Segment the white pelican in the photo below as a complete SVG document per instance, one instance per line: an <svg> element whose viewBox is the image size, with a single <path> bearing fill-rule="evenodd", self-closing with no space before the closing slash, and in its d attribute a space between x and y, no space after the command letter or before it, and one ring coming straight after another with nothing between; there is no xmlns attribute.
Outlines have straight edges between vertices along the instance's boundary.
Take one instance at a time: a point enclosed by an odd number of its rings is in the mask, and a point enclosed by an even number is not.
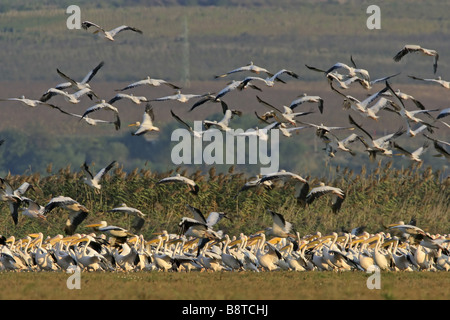
<svg viewBox="0 0 450 320"><path fill-rule="evenodd" d="M391 141L405 133L405 129L400 129L396 132L391 134L386 135L375 140L372 137L366 130L362 128L362 126L356 123L349 114L349 119L351 124L355 126L366 135L369 139L369 141L361 137L360 140L365 146L366 150L369 154L370 160L374 160L377 154L388 156L392 156L392 150L388 149L390 142Z"/></svg>
<svg viewBox="0 0 450 320"><path fill-rule="evenodd" d="M346 196L343 190L339 188L334 187L325 185L324 183L320 183L320 186L312 188L306 197L306 203L311 204L315 200L327 194L331 194L333 199L332 200L332 209L334 213L338 213Z"/></svg>
<svg viewBox="0 0 450 320"><path fill-rule="evenodd" d="M420 228L416 226L412 225L398 224L394 224L388 228L395 229L399 229L404 232L412 236L415 240L419 241L421 246L431 249L436 249L434 250L441 249L447 255L449 254L449 250L443 247L442 244L445 242L450 242L447 240L436 240L426 233Z"/></svg>
<svg viewBox="0 0 450 320"><path fill-rule="evenodd" d="M121 205L110 210L108 211L111 212L120 212L125 213L129 215L131 215L135 217L132 224L132 229L136 232L137 232L142 229L143 226L145 222L145 219L144 219L146 215L139 210L128 206L124 203L121 204Z"/></svg>
<svg viewBox="0 0 450 320"><path fill-rule="evenodd" d="M84 183L96 189L101 189L100 181L103 177L105 175L113 168L116 163L116 161L112 161L109 165L103 168L94 176L86 162L83 163L82 168L85 172L87 176L83 179Z"/></svg>
<svg viewBox="0 0 450 320"><path fill-rule="evenodd" d="M292 180L296 182L300 182L306 184L308 183L306 179L297 174L283 170L281 170L281 171L269 174L263 176L259 181L260 184L265 182L268 181L277 181L281 180L283 182L287 182L291 180Z"/></svg>
<svg viewBox="0 0 450 320"><path fill-rule="evenodd" d="M433 69L434 73L436 73L439 56L438 52L435 50L423 48L419 45L406 45L393 57L394 61L399 62L403 57L409 53L420 53L423 55L430 56L434 57L433 62Z"/></svg>
<svg viewBox="0 0 450 320"><path fill-rule="evenodd" d="M292 224L290 222L286 221L283 215L279 213L275 212L271 210L267 210L267 212L271 215L273 222L273 226L271 227L266 228L265 231L266 235L271 236L283 238L291 237L290 238L296 237L291 233L292 228Z"/></svg>
<svg viewBox="0 0 450 320"><path fill-rule="evenodd" d="M92 96L98 97L97 96L93 91L92 91L89 83L87 82L81 81L83 82L78 82L74 80L62 72L58 69L57 68L57 73L64 79L68 81L69 84L70 82L70 87L72 87L76 92L86 89L90 89L86 92L92 100ZM91 77L92 76L94 75L90 73ZM60 88L55 88L58 89Z"/></svg>
<svg viewBox="0 0 450 320"><path fill-rule="evenodd" d="M110 104L112 104L117 101L122 99L126 99L131 101L136 104L139 105L143 102L148 102L149 100L144 96L135 96L132 94L126 94L118 93L112 98L107 102Z"/></svg>
<svg viewBox="0 0 450 320"><path fill-rule="evenodd" d="M259 137L260 140L267 141L269 138L269 131L275 128L281 124L277 122L274 122L262 128L257 128L259 127L252 128L244 132L235 133L234 135L237 136L255 136Z"/></svg>
<svg viewBox="0 0 450 320"><path fill-rule="evenodd" d="M450 89L450 81L446 81L444 80L439 76L438 78L434 79L421 78L419 77L409 75L408 77L413 78L411 79L419 80L427 82L431 82L440 84L441 86L447 89Z"/></svg>
<svg viewBox="0 0 450 320"><path fill-rule="evenodd" d="M115 114L115 120L113 121L104 120L100 119L94 119L87 116L85 116L65 111L58 107L57 108L58 110L63 113L83 120L88 124L93 126L97 126L99 124L112 124L114 125L116 130L120 130L121 123L120 118L118 113Z"/></svg>
<svg viewBox="0 0 450 320"><path fill-rule="evenodd" d="M165 80L161 79L155 79L148 76L147 78L130 84L125 87L121 89L117 89L114 91L123 91L140 86L145 85L156 87L163 85L166 85L174 89L178 90L182 89L181 88Z"/></svg>
<svg viewBox="0 0 450 320"><path fill-rule="evenodd" d="M33 108L39 105L43 105L48 106L52 108L56 108L56 106L55 105L40 101L41 100L28 99L23 95L19 98L12 98L0 99L0 101L17 101L28 107L33 107Z"/></svg>
<svg viewBox="0 0 450 320"><path fill-rule="evenodd" d="M293 100L289 106L292 109L306 102L314 103L318 103L318 107L321 114L323 113L323 106L324 102L322 98L318 96L310 96L305 93L302 95L300 95L298 99Z"/></svg>
<svg viewBox="0 0 450 320"><path fill-rule="evenodd" d="M262 91L260 88L250 83L244 83L244 81L233 80L226 85L223 89L218 92L214 99L216 102L225 95L230 92L237 89L241 90L245 89L249 87L256 90L261 91Z"/></svg>
<svg viewBox="0 0 450 320"><path fill-rule="evenodd" d="M196 219L189 218L187 217L183 217L178 225L179 227L179 234L187 237L191 236L197 238L206 238L212 240L219 240L220 236L214 231L209 227L208 227L206 223L201 222Z"/></svg>
<svg viewBox="0 0 450 320"><path fill-rule="evenodd" d="M64 97L65 100L73 104L76 104L80 102L80 97L81 97L86 94L95 95L91 89L89 88L84 88L79 90L72 94L70 94L67 92L59 89L53 88L49 88L43 95L40 99L40 101L45 102L49 100L52 97L56 95L60 95Z"/></svg>
<svg viewBox="0 0 450 320"><path fill-rule="evenodd" d="M436 118L437 119L441 119L450 115L450 108L446 108L442 110L441 110Z"/></svg>
<svg viewBox="0 0 450 320"><path fill-rule="evenodd" d="M188 102L190 99L202 97L205 95L203 94L182 94L180 90L176 90L178 91L173 95L166 96L150 100L153 101L166 101L173 100L178 101L182 103Z"/></svg>
<svg viewBox="0 0 450 320"><path fill-rule="evenodd" d="M112 111L115 115L117 117L119 116L119 112L117 108L110 104L106 102L107 101L102 99L96 104L90 107L85 111L80 119L80 121L83 119L89 114L96 111L101 110L108 110Z"/></svg>
<svg viewBox="0 0 450 320"><path fill-rule="evenodd" d="M90 244L96 240L90 235L88 235L72 241L72 245L76 245L74 250L76 262L84 269L97 271L98 270L103 270L102 263L107 265L108 260L102 255L95 250L91 248ZM80 242L85 242L84 246L81 248L76 244L82 243Z"/></svg>
<svg viewBox="0 0 450 320"><path fill-rule="evenodd" d="M210 213L206 219L203 214L199 209L189 205L187 205L187 207L193 214L195 219L200 222L205 224L210 228L211 228L219 222L222 218L226 218L229 219L229 217L223 212L210 212Z"/></svg>
<svg viewBox="0 0 450 320"><path fill-rule="evenodd" d="M448 159L450 159L450 154L445 148L443 145L450 146L450 142L448 142L436 139L428 136L429 135L423 134L426 138L432 141L437 152L438 150L439 154L434 156L442 156Z"/></svg>
<svg viewBox="0 0 450 320"><path fill-rule="evenodd" d="M354 128L352 127L333 127L325 125L322 123L319 125L307 122L302 121L298 121L302 124L304 124L310 127L312 127L316 128L316 135L320 138L322 138L324 135L333 130L354 130Z"/></svg>
<svg viewBox="0 0 450 320"><path fill-rule="evenodd" d="M345 95L336 89L330 84L332 90L340 94L345 98L344 103L344 109L348 109L351 108L359 113L360 115L376 120L379 118L376 114L389 103L389 100L383 98L380 103L375 104L372 108L369 108L369 105L373 102L385 92L390 89L386 86L381 90L371 95L367 98L365 100L361 101L354 97L349 95Z"/></svg>
<svg viewBox="0 0 450 320"><path fill-rule="evenodd" d="M257 74L261 73L265 73L270 77L274 76L272 75L274 74L270 73L267 69L254 65L253 61L250 61L250 62L248 65L237 68L220 75L215 76L215 78L221 78L234 73L246 71L252 72Z"/></svg>
<svg viewBox="0 0 450 320"><path fill-rule="evenodd" d="M283 74L287 74L294 78L298 79L300 77L296 73L290 70L284 69L279 70L277 73L270 77L265 78L257 77L252 77L252 76L244 78L242 82L241 87L246 87L248 83L254 80L261 81L265 83L268 87L273 87L276 81L284 83L287 83L279 77Z"/></svg>
<svg viewBox="0 0 450 320"><path fill-rule="evenodd" d="M128 238L133 236L133 234L128 231L128 230L118 226L108 225L106 221L100 221L102 222L87 225L84 227L94 228L94 230L107 233L108 234L115 239L114 243L112 243L112 245L119 244L119 245L125 242Z"/></svg>
<svg viewBox="0 0 450 320"><path fill-rule="evenodd" d="M362 77L362 79L364 79L368 81L370 81L370 76L368 71L364 69L351 67L346 64L339 62L330 67L327 71L326 69L325 74L328 74L336 70L341 69L345 69L351 77L355 76Z"/></svg>
<svg viewBox="0 0 450 320"><path fill-rule="evenodd" d="M187 128L194 138L199 139L201 139L205 131L196 131L188 124L178 116L171 110L171 113L172 117L176 119L176 120Z"/></svg>
<svg viewBox="0 0 450 320"><path fill-rule="evenodd" d="M419 148L412 152L408 151L402 147L400 146L395 142L393 142L393 147L400 151L401 154L408 158L412 161L419 162L417 163L422 163L423 161L420 157L427 149L429 146L428 142L424 143L423 146L419 147Z"/></svg>
<svg viewBox="0 0 450 320"><path fill-rule="evenodd" d="M35 219L46 220L46 216L44 214L45 207L44 207L40 205L35 201L31 199L24 197L22 197L22 202L28 205L25 207L20 208L21 211L24 216Z"/></svg>
<svg viewBox="0 0 450 320"><path fill-rule="evenodd" d="M18 214L19 208L23 200L22 196L28 189L33 189L32 185L27 182L25 182L18 188L14 190L7 180L0 178L1 187L0 188L0 199L8 203L12 219L15 225L19 224L18 223Z"/></svg>
<svg viewBox="0 0 450 320"><path fill-rule="evenodd" d="M58 84L54 88L59 90L63 90L71 87L76 91L78 91L85 88L90 88L90 84L89 83L99 70L104 64L103 60L102 62L93 69L79 82L74 81L73 79L69 78L64 74L60 72L58 72L60 76L70 81L67 82ZM87 95L91 98L92 98L90 94ZM41 98L41 101L45 101Z"/></svg>
<svg viewBox="0 0 450 320"><path fill-rule="evenodd" d="M406 133L409 137L414 137L418 134L425 130L426 130L430 131L430 127L424 124L423 125L419 124L416 128L413 129L410 124L410 122L407 118L406 120L405 118L406 128L407 126Z"/></svg>
<svg viewBox="0 0 450 320"><path fill-rule="evenodd" d="M267 102L263 100L258 96L256 96L258 102L262 104L271 109L272 112L274 112L274 117L278 123L289 123L293 125L297 124L296 123L295 117L307 115L313 112L304 112L294 113L292 109L286 106L282 106L284 111L282 111Z"/></svg>
<svg viewBox="0 0 450 320"><path fill-rule="evenodd" d="M103 28L96 24L88 21L84 21L81 25L83 29L87 30L88 28L92 26L97 29L94 33L102 32L105 38L111 41L112 41L116 40L114 38L118 33L126 30L130 30L138 33L140 34L144 33L142 31L136 28L124 25L115 28L109 31L104 30Z"/></svg>
<svg viewBox="0 0 450 320"><path fill-rule="evenodd" d="M322 139L325 143L326 145L325 149L330 157L335 157L336 152L339 150L350 153L353 157L355 154L348 146L352 143L358 140L360 140L360 138L357 134L353 133L351 134L347 137L341 140L335 135L330 132L329 134L331 135L331 139L327 136L323 136Z"/></svg>
<svg viewBox="0 0 450 320"><path fill-rule="evenodd" d="M130 126L138 126L138 129L131 135L135 136L139 136L153 131L159 132L160 130L159 128L153 125L154 117L153 107L148 103L147 103L144 114L143 115L142 123L138 121L129 125Z"/></svg>
<svg viewBox="0 0 450 320"><path fill-rule="evenodd" d="M158 181L156 184L167 183L179 183L186 184L189 188L189 192L194 193L192 194L197 195L199 191L200 190L198 185L196 184L194 180L188 178L180 175L181 174L176 174L175 176L169 177L164 178Z"/></svg>
<svg viewBox="0 0 450 320"><path fill-rule="evenodd" d="M220 121L203 120L203 124L206 130L210 129L211 126L218 127L216 128L224 132L230 131L231 129L229 126L230 121L233 117L233 111L229 109L225 111L224 116Z"/></svg>
<svg viewBox="0 0 450 320"><path fill-rule="evenodd" d="M261 175L257 175L255 179L247 181L240 189L234 198L236 199L239 195L241 192L254 188L258 187L262 185L267 190L271 190L273 187L273 182L269 180L264 182L261 185L260 181L262 177Z"/></svg>
<svg viewBox="0 0 450 320"><path fill-rule="evenodd" d="M64 230L67 235L73 235L77 227L87 218L89 211L84 205L82 205L75 200L69 197L62 196L58 196L51 199L46 205L44 211L45 216L55 208L58 207L69 211L69 216L66 222Z"/></svg>

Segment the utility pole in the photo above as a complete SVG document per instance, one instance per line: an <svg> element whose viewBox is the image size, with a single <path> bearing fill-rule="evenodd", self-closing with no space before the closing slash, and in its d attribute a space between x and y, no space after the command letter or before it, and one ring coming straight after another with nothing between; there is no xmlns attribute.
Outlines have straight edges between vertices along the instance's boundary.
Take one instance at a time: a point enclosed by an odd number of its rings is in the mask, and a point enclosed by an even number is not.
<svg viewBox="0 0 450 320"><path fill-rule="evenodd" d="M183 87L189 87L190 85L190 61L189 50L190 52L188 34L189 34L187 17L185 14L183 24L184 31L183 36L183 49L182 51L183 57L182 61L183 65L183 72L182 79Z"/></svg>

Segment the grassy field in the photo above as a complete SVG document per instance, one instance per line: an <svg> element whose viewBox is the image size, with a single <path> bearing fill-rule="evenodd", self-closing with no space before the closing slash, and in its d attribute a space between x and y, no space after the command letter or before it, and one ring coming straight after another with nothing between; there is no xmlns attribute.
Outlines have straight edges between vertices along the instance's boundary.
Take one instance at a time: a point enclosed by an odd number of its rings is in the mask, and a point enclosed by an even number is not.
<svg viewBox="0 0 450 320"><path fill-rule="evenodd" d="M45 300L75 300L79 299L90 300L253 300L314 300L318 299L337 300L450 300L450 274L443 272L404 273L400 272L381 273L381 289L367 289L367 281L370 274L358 272L309 272L299 273L295 272L243 273L167 273L154 272L122 273L82 273L80 289L69 290L66 285L69 275L64 273L54 273L41 272L37 273L0 273L2 287L10 289L0 291L0 300L26 299Z"/></svg>

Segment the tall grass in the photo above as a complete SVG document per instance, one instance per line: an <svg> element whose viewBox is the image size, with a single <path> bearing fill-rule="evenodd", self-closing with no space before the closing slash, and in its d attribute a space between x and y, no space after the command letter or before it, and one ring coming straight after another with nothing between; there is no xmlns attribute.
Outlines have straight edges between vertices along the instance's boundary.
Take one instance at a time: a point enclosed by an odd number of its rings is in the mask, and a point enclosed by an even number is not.
<svg viewBox="0 0 450 320"><path fill-rule="evenodd" d="M82 173L73 171L69 166L54 173L48 168L50 175L42 178L39 174L28 175L6 176L5 178L15 188L26 181L32 184L35 188L26 195L44 206L53 197L62 195L71 197L83 204L91 211L87 219L79 228L78 232L91 232L83 225L104 220L111 224L130 229L132 218L107 211L123 202L128 205L139 209L146 214L146 223L141 233L147 238L153 238L153 232L165 230L176 233L178 223L183 216L192 216L186 208L187 203L207 214L212 211L224 211L233 219L221 221L219 227L231 235L238 235L242 232L250 234L272 225L270 215L266 213L267 208L282 213L288 221L292 222L296 231L303 235L319 231L324 234L334 231L350 230L355 227L365 225L369 232L385 231L388 224L402 220L407 223L412 217L416 218L420 227L432 233L448 233L450 229L449 214L450 194L449 190L450 184L449 178L441 182L438 171L434 172L430 168L421 171L411 168L402 170L379 164L377 169L369 173L364 170L358 175L347 169L337 168L333 179L327 180L310 177L311 188L321 182L343 189L347 195L340 212L336 214L331 212L329 197L320 198L305 208L300 207L294 197L294 186L290 184L280 185L269 191L259 188L242 192L235 201L234 197L243 185L250 177L241 172L235 172L233 167L226 173L216 173L213 166L207 174L198 171L190 174L182 168L175 170L195 180L201 188L198 196L189 193L183 185L156 185L157 180L176 173L172 172L159 173L137 168L129 173L118 167L103 179L101 193L96 193L82 182ZM48 214L46 222L33 221L21 216L18 226L14 226L9 214L9 207L5 204L1 207L0 226L0 234L22 237L31 232L41 231L45 234L54 235L62 232L67 212L57 209Z"/></svg>

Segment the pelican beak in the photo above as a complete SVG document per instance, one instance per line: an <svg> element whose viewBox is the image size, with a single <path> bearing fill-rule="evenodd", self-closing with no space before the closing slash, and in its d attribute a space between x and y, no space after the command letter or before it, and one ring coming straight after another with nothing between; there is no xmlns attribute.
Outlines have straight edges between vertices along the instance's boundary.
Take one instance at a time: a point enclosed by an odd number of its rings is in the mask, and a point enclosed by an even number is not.
<svg viewBox="0 0 450 320"><path fill-rule="evenodd" d="M133 124L129 124L128 127L138 126L138 124L136 123L131 123Z"/></svg>
<svg viewBox="0 0 450 320"><path fill-rule="evenodd" d="M90 226L91 228L100 227L103 225L98 223L97 223L95 224L91 224L84 226L89 228Z"/></svg>
<svg viewBox="0 0 450 320"><path fill-rule="evenodd" d="M28 235L32 238L37 238L41 236L37 233L33 233Z"/></svg>
<svg viewBox="0 0 450 320"><path fill-rule="evenodd" d="M278 244L281 240L283 238L277 237L275 237L273 238L268 241L267 242L274 245Z"/></svg>

